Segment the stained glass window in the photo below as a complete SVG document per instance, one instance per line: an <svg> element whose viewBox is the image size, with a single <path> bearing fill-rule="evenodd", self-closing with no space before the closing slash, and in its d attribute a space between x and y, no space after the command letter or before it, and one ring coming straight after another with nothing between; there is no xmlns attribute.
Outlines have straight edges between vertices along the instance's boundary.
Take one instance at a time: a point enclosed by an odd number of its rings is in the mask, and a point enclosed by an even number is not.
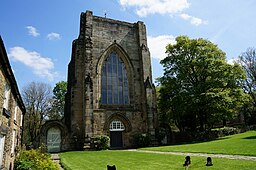
<svg viewBox="0 0 256 170"><path fill-rule="evenodd" d="M125 65L122 60L117 54L117 53L113 52L108 56L103 65L102 70L102 76L101 81L102 79L101 90L101 96L102 98L101 102L102 104L115 105L125 105L129 104L129 94L128 85L127 74Z"/></svg>

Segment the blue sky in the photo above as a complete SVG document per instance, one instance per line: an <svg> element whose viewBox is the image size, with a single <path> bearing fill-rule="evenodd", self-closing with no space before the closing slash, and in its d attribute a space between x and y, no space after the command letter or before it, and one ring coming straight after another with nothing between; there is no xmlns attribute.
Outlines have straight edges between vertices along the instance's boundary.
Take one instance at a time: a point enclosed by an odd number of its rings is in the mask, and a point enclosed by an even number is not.
<svg viewBox="0 0 256 170"><path fill-rule="evenodd" d="M57 81L67 80L67 66L70 60L72 41L78 37L80 13L90 9L95 15L104 17L105 12L108 18L125 21L133 23L138 21L142 21L147 25L148 45L151 53L153 72L153 78L161 76L163 71L159 61L165 57L165 47L167 43L175 43L175 37L182 35L186 35L192 38L204 38L209 40L218 45L220 49L226 52L227 60L230 61L236 58L249 47L256 47L256 12L255 10L256 4L255 0L167 0L62 0L1 0L0 11L0 34L4 42L9 58L10 62L20 89L25 85L33 81L48 83L53 87Z"/></svg>

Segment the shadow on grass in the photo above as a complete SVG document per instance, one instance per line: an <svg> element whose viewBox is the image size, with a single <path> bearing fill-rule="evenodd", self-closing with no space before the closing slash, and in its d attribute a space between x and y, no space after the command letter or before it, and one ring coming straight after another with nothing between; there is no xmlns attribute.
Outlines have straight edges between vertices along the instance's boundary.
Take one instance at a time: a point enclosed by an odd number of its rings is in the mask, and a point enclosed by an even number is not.
<svg viewBox="0 0 256 170"><path fill-rule="evenodd" d="M256 139L256 136L251 136L243 138L244 139Z"/></svg>
<svg viewBox="0 0 256 170"><path fill-rule="evenodd" d="M199 140L187 142L179 142L171 144L163 145L160 146L169 146L180 145L195 144L201 143L205 143L213 141L227 140L228 139L232 137L230 136L226 136L222 137L213 139L203 140Z"/></svg>

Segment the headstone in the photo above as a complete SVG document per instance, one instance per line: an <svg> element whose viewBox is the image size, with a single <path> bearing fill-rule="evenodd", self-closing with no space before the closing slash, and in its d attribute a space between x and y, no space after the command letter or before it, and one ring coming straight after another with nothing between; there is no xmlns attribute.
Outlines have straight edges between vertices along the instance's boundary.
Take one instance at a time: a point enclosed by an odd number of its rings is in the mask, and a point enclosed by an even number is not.
<svg viewBox="0 0 256 170"><path fill-rule="evenodd" d="M107 170L116 170L116 169L115 165L112 166L108 165L107 166Z"/></svg>

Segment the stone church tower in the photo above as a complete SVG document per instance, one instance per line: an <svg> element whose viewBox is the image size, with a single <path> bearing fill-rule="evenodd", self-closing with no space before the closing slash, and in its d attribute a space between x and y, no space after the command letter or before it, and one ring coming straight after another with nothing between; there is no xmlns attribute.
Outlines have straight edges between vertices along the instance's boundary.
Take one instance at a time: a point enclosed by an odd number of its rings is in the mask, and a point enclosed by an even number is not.
<svg viewBox="0 0 256 170"><path fill-rule="evenodd" d="M144 134L149 134L152 140L155 138L155 131L157 123L155 88L152 81L150 53L147 44L146 28L143 22L129 23L96 16L90 11L86 11L85 13L81 13L80 20L80 32L78 38L73 41L71 61L68 66L68 92L66 96L65 118L65 124L69 130L72 149L83 149L91 146L90 140L97 135L108 135L110 139L111 148L123 148L136 146L134 136Z"/></svg>

